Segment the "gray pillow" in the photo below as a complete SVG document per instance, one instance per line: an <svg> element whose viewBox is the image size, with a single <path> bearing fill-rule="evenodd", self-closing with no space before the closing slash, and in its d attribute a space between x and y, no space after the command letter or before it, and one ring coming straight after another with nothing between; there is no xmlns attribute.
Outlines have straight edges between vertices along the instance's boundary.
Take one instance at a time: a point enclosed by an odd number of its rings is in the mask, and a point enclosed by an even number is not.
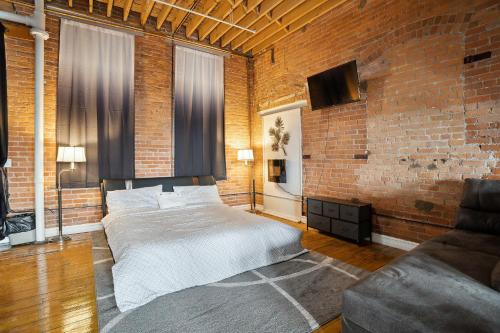
<svg viewBox="0 0 500 333"><path fill-rule="evenodd" d="M492 288L500 292L500 260L496 265L492 272L491 277L491 284Z"/></svg>

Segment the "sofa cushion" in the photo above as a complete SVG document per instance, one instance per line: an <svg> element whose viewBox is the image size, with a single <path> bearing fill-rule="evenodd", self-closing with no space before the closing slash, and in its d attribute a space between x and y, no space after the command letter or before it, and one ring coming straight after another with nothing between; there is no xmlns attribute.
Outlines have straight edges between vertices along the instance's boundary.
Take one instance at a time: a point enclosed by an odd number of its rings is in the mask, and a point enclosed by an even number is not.
<svg viewBox="0 0 500 333"><path fill-rule="evenodd" d="M427 242L435 242L447 244L465 248L472 251L476 251L485 253L500 257L500 236L497 235L480 233L463 230L453 230L436 237Z"/></svg>
<svg viewBox="0 0 500 333"><path fill-rule="evenodd" d="M500 292L500 260L496 265L492 272L491 277L491 286L496 290Z"/></svg>
<svg viewBox="0 0 500 333"><path fill-rule="evenodd" d="M460 207L483 211L498 212L500 213L500 180L478 179L466 179L464 183L463 194Z"/></svg>
<svg viewBox="0 0 500 333"><path fill-rule="evenodd" d="M500 180L465 179L465 181L462 199L458 213L455 227L458 229L468 230L478 232L500 235Z"/></svg>
<svg viewBox="0 0 500 333"><path fill-rule="evenodd" d="M459 229L468 230L476 232L500 235L500 213L489 212L470 209L460 207L459 211L457 216L455 228Z"/></svg>
<svg viewBox="0 0 500 333"><path fill-rule="evenodd" d="M446 243L436 242L431 240L423 243L412 252L421 252L458 271L489 287L491 280L491 273L500 257L482 252L468 249L467 248Z"/></svg>
<svg viewBox="0 0 500 333"><path fill-rule="evenodd" d="M366 330L372 332L465 332L469 333L494 332L500 327L500 294L457 270L445 263L421 251L413 251L401 257L391 264L370 275L364 280L351 287L344 292L343 317Z"/></svg>

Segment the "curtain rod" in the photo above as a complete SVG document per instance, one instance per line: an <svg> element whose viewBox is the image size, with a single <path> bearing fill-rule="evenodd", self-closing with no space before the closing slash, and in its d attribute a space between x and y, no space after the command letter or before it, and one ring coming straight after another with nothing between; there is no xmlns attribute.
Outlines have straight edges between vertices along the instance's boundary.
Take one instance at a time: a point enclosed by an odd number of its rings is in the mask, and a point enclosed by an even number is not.
<svg viewBox="0 0 500 333"><path fill-rule="evenodd" d="M54 16L61 17L71 18L83 21L100 24L100 25L126 31L164 38L171 41L185 43L198 47L216 51L220 53L231 54L248 58L251 56L244 54L230 50L224 49L198 42L170 35L166 33L146 31L140 28L135 27L119 23L111 22L107 20L95 18L82 13L74 12L53 6L47 7L45 12ZM34 5L23 1L15 0L3 0L13 4L29 7L27 8L34 8Z"/></svg>

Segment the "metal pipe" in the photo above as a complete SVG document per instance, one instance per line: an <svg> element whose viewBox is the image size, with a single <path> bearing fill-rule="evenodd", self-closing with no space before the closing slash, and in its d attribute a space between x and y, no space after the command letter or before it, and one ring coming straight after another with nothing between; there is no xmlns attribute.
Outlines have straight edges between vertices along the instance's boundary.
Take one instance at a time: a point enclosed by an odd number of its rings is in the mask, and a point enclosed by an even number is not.
<svg viewBox="0 0 500 333"><path fill-rule="evenodd" d="M169 6L178 10L187 12L191 14L197 15L205 18L211 20L239 29L255 34L257 30L250 29L237 24L222 20L212 16L190 9L186 8L161 0L153 0L156 2L164 5Z"/></svg>
<svg viewBox="0 0 500 333"><path fill-rule="evenodd" d="M35 42L35 104L34 121L35 125L34 132L34 162L35 166L34 171L35 201L36 229L36 242L45 242L44 185L44 41L49 37L45 29L44 0L35 0L35 9L33 17L33 27L30 32L34 36Z"/></svg>
<svg viewBox="0 0 500 333"><path fill-rule="evenodd" d="M13 13L2 11L0 11L0 20L5 20L17 23L23 24L29 26L33 25L33 20L31 16L21 15Z"/></svg>

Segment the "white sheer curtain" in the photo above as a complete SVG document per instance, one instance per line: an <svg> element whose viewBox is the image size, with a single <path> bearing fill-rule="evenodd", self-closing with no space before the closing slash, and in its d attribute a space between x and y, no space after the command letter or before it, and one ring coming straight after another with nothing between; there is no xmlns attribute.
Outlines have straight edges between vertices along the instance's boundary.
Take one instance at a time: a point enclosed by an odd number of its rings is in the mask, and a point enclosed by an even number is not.
<svg viewBox="0 0 500 333"><path fill-rule="evenodd" d="M82 146L86 148L87 162L79 166L76 172L66 174L61 183L72 186L96 186L100 178L134 178L134 35L63 19L61 19L60 38L57 113L57 145Z"/></svg>
<svg viewBox="0 0 500 333"><path fill-rule="evenodd" d="M175 176L212 175L219 179L226 179L226 173L224 131L224 60L222 56L212 54L176 45L175 61Z"/></svg>

